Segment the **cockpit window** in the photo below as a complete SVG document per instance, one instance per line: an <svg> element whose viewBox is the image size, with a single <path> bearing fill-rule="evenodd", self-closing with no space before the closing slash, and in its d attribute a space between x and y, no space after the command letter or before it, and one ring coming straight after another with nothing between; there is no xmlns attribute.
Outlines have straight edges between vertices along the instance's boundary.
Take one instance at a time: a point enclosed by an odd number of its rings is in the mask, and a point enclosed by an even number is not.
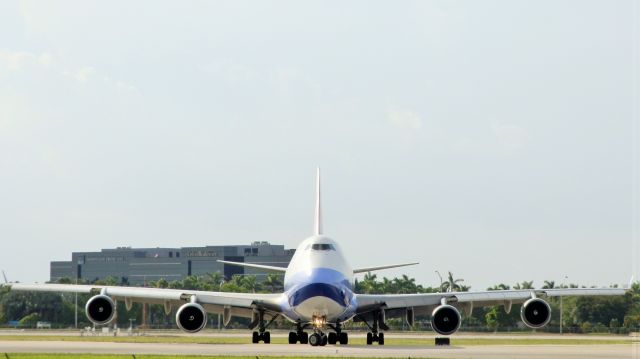
<svg viewBox="0 0 640 359"><path fill-rule="evenodd" d="M311 250L335 250L335 247L331 244L325 244L321 243L319 244L313 244L311 248L313 249Z"/></svg>

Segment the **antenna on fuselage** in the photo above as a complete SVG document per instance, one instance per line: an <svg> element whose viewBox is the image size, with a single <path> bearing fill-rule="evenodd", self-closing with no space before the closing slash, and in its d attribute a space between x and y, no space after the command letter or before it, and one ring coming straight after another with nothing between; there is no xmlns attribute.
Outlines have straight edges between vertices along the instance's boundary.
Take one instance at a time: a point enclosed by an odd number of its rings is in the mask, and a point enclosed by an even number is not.
<svg viewBox="0 0 640 359"><path fill-rule="evenodd" d="M317 170L316 185L316 203L315 207L314 230L314 235L322 235L322 225L321 202L321 194L320 173L320 169L318 166Z"/></svg>

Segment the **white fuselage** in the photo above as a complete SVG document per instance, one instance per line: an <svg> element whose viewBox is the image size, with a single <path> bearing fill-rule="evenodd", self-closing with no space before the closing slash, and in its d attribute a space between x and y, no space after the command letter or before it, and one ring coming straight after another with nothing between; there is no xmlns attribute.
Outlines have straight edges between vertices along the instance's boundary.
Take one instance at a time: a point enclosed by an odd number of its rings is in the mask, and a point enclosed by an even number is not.
<svg viewBox="0 0 640 359"><path fill-rule="evenodd" d="M338 244L328 237L321 235L315 235L304 240L298 247L286 271L284 281L284 293L281 305L284 315L292 321L305 323L311 322L316 318L320 318L328 323L344 322L354 316L356 305L353 289L354 278L353 270L346 260Z"/></svg>

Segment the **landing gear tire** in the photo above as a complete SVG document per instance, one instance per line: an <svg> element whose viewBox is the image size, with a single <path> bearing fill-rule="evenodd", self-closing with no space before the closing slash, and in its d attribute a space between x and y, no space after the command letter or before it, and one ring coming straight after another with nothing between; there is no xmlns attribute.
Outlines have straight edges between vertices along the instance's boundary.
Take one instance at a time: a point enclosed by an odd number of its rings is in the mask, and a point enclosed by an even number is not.
<svg viewBox="0 0 640 359"><path fill-rule="evenodd" d="M260 333L255 331L252 334L252 343L256 344L262 341L266 344L270 344L270 332L264 332Z"/></svg>
<svg viewBox="0 0 640 359"><path fill-rule="evenodd" d="M321 344L319 345L323 346L326 346L328 342L328 338L327 335L322 335L321 340Z"/></svg>
<svg viewBox="0 0 640 359"><path fill-rule="evenodd" d="M344 345L348 344L348 334L344 332L341 332L338 336L338 340L341 345Z"/></svg>
<svg viewBox="0 0 640 359"><path fill-rule="evenodd" d="M278 318L278 314L272 316L268 323L264 318L265 313L264 310L259 310L257 313L258 317L256 322L252 322L252 328L254 328L256 323L258 327L258 331L254 331L252 334L252 343L258 343L261 341L266 344L270 344L270 332L266 331L266 328Z"/></svg>
<svg viewBox="0 0 640 359"><path fill-rule="evenodd" d="M366 320L365 323L371 331L367 333L367 337L366 341L367 345L372 345L375 341L380 345L384 345L384 333L380 333L379 329L385 330L389 330L389 328L384 321L385 316L384 315L384 311L378 311L373 313L373 318L371 326Z"/></svg>
<svg viewBox="0 0 640 359"><path fill-rule="evenodd" d="M384 345L384 333L373 333L369 332L368 334L367 332L367 345L371 345L375 342L376 342L380 345Z"/></svg>
<svg viewBox="0 0 640 359"><path fill-rule="evenodd" d="M311 346L316 346L321 345L322 339L320 335L316 333L314 333L309 336L308 341Z"/></svg>
<svg viewBox="0 0 640 359"><path fill-rule="evenodd" d="M288 341L289 344L295 344L299 342L301 343L299 344L307 344L309 339L309 337L308 333L302 332L296 333L298 332L289 332Z"/></svg>
<svg viewBox="0 0 640 359"><path fill-rule="evenodd" d="M328 335L328 344L333 345L335 345L336 344L338 340L338 336L336 333L332 332L331 331Z"/></svg>

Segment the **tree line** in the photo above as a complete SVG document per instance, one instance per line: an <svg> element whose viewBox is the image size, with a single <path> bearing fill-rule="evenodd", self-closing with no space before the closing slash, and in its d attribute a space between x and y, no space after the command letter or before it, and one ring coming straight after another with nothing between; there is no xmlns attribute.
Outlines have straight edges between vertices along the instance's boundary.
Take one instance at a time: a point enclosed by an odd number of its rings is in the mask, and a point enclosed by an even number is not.
<svg viewBox="0 0 640 359"><path fill-rule="evenodd" d="M544 331L558 331L560 327L560 309L562 306L562 326L564 332L600 332L627 333L631 331L640 331L640 282L634 282L629 293L623 296L546 298L552 309L551 321ZM36 321L46 321L59 328L73 327L75 320L75 294L65 294L26 292L10 292L5 288L0 288L0 324L9 322L25 327L35 327ZM254 275L236 275L226 280L220 272L199 276L188 276L183 279L170 281L162 279L145 283L146 287L212 291L256 293L275 293L283 291L283 276L279 274L269 274L261 281ZM404 275L394 278L378 278L376 274L368 273L355 282L355 292L371 294L426 293L467 291L471 288L463 284L463 279L457 278L450 272L437 287L418 285L415 279ZM520 305L514 304L508 314L502 305L474 309L471 315L463 319L462 330L491 331L529 330L520 321ZM133 323L142 324L142 305L136 303L129 312L124 307L124 303L118 302L117 326L126 327ZM146 323L151 327L171 327L175 325L173 315L165 315L163 307L158 305L149 305ZM486 290L535 289L533 281L525 281L512 285L502 283L494 285ZM78 327L91 326L84 313L84 303L89 299L89 295L79 294L78 299ZM128 285L126 279L109 278L92 282L97 285ZM578 284L558 285L553 281L545 281L541 288L578 288ZM388 324L395 329L408 328L403 319L388 319ZM415 330L429 328L428 318L417 318ZM247 324L243 318L234 318L229 326L241 328ZM216 328L217 316L211 315L211 325ZM58 283L73 283L69 278L62 278Z"/></svg>

